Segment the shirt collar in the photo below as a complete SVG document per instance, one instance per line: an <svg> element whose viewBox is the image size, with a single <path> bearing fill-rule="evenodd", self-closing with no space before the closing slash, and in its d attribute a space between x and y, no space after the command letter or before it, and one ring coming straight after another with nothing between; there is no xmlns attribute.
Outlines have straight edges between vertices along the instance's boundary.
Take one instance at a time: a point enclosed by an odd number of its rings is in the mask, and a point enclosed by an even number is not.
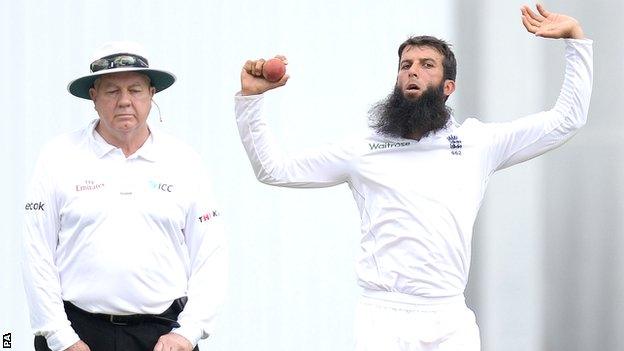
<svg viewBox="0 0 624 351"><path fill-rule="evenodd" d="M148 138L142 146L133 154L137 157L140 157L148 161L155 162L158 154L157 149L157 145L154 139L161 140L154 134L158 135L158 132L155 132L153 128L149 127L150 133Z"/></svg>
<svg viewBox="0 0 624 351"><path fill-rule="evenodd" d="M108 143L95 129L98 123L99 119L95 119L89 123L87 130L88 137L93 151L98 158L102 158L103 157L112 151L118 149L118 148ZM153 134L158 134L158 132L155 133L153 129L149 126L150 134L145 142L131 157L132 158L140 157L152 162L156 161L157 156L155 140L159 138Z"/></svg>
<svg viewBox="0 0 624 351"><path fill-rule="evenodd" d="M459 127L459 123L456 120L453 115L450 115L449 120L448 120L446 125L445 128L446 129L456 128Z"/></svg>

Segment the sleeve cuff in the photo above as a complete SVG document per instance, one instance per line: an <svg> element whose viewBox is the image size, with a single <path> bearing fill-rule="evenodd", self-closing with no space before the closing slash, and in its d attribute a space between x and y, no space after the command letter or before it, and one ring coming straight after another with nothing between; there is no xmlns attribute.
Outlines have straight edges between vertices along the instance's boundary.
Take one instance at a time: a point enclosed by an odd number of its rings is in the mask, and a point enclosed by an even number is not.
<svg viewBox="0 0 624 351"><path fill-rule="evenodd" d="M79 336L76 333L70 326L61 329L47 336L46 338L49 348L53 351L62 351L68 348L80 340Z"/></svg>
<svg viewBox="0 0 624 351"><path fill-rule="evenodd" d="M207 338L209 334L203 332L201 328L194 326L189 326L185 325L178 328L174 329L170 332L178 334L189 340L194 348L198 344L199 340L203 338Z"/></svg>
<svg viewBox="0 0 624 351"><path fill-rule="evenodd" d="M242 95L240 91L235 94L235 100L254 100L263 98L264 95L262 94L248 95Z"/></svg>
<svg viewBox="0 0 624 351"><path fill-rule="evenodd" d="M567 38L566 37L565 41L571 44L575 43L586 44L593 44L593 40L588 38L579 39Z"/></svg>

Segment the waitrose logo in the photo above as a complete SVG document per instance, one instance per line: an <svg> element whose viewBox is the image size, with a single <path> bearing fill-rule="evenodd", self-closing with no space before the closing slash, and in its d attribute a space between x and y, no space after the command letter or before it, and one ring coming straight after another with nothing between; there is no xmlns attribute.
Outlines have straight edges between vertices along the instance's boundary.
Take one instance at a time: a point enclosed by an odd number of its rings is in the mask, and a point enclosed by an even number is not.
<svg viewBox="0 0 624 351"><path fill-rule="evenodd" d="M387 149L392 148L403 147L407 146L411 144L411 142L388 142L384 143L369 143L370 150L376 150Z"/></svg>

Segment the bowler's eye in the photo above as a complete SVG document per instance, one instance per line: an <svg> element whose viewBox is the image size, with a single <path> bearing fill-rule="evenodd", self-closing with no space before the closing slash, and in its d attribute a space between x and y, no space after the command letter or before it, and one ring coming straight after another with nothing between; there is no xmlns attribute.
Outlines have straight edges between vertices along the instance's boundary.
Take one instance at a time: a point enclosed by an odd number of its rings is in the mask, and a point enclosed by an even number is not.
<svg viewBox="0 0 624 351"><path fill-rule="evenodd" d="M109 95L117 94L120 91L117 89L109 89L111 90L106 90L105 93Z"/></svg>
<svg viewBox="0 0 624 351"><path fill-rule="evenodd" d="M434 66L433 64L429 62L425 62L423 65L424 68L433 68Z"/></svg>
<svg viewBox="0 0 624 351"><path fill-rule="evenodd" d="M402 70L409 69L411 65L409 62L405 62L401 64L400 69Z"/></svg>

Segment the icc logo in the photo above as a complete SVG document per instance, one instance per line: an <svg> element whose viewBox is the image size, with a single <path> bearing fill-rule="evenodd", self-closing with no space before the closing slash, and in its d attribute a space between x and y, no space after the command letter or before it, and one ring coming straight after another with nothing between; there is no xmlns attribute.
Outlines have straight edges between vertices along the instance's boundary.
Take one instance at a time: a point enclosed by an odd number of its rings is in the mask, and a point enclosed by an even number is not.
<svg viewBox="0 0 624 351"><path fill-rule="evenodd" d="M149 184L151 188L160 190L166 192L172 192L174 187L173 185L155 182L156 181L149 181Z"/></svg>

